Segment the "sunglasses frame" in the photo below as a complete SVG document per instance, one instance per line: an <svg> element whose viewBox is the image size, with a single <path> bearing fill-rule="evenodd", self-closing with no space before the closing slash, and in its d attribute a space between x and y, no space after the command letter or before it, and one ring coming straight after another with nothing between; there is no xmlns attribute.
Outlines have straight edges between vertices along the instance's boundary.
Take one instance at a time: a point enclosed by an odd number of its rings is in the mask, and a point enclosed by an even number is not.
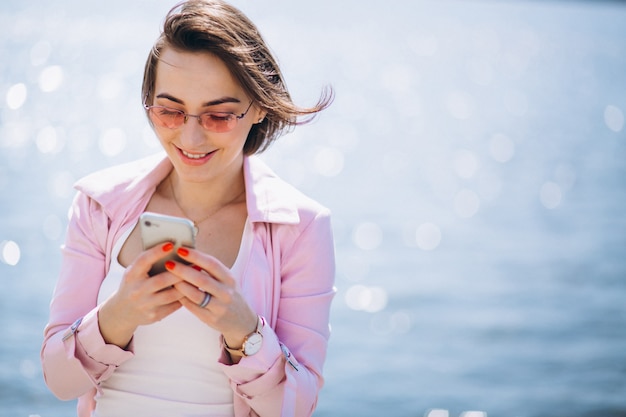
<svg viewBox="0 0 626 417"><path fill-rule="evenodd" d="M182 110L166 106L156 105L149 106L144 101L143 106L145 110L146 110L151 121L158 126L173 130L177 129L186 124L190 117L196 118L198 122L205 130L217 133L229 132L235 128L237 121L244 118L252 107L254 100L251 101L246 110L239 115L231 112L218 112L212 111L206 112L196 115L188 113ZM224 130L207 128L203 122L203 117L207 115L218 115L222 117L230 117L224 121L227 126L234 120L235 123L229 128ZM159 116L153 113L153 111L159 109L164 109L173 113L178 113L178 115L182 116L182 122L179 126L170 127L161 120Z"/></svg>

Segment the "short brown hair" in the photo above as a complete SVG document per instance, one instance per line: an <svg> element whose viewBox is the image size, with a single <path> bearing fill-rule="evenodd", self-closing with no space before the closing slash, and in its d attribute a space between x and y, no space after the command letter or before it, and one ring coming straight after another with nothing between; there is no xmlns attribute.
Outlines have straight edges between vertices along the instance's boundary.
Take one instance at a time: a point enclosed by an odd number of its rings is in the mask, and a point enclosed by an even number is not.
<svg viewBox="0 0 626 417"><path fill-rule="evenodd" d="M299 107L293 103L277 63L255 25L238 9L220 0L188 0L177 5L168 12L164 23L162 32L156 41L149 55L145 66L142 90L142 98L149 105L153 100L156 69L160 54L166 47L188 52L207 52L213 54L222 60L246 92L267 115L263 121L252 126L243 149L244 153L248 155L265 151L272 142L292 127L310 122L316 114L330 105L333 99L333 90L329 87L324 89L316 105L312 107Z"/></svg>

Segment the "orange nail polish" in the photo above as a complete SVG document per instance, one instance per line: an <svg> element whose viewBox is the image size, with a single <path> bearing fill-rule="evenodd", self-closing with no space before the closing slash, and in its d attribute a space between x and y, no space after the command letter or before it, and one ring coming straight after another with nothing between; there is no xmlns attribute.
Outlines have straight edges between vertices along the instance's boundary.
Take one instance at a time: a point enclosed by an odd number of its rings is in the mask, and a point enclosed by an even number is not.
<svg viewBox="0 0 626 417"><path fill-rule="evenodd" d="M165 252L169 252L170 251L174 248L174 244L170 242L166 243L162 246L162 250Z"/></svg>
<svg viewBox="0 0 626 417"><path fill-rule="evenodd" d="M182 256L186 256L189 255L189 251L185 248L182 247L177 250L178 254Z"/></svg>
<svg viewBox="0 0 626 417"><path fill-rule="evenodd" d="M165 264L166 269L171 270L175 268L175 263L172 261L166 261Z"/></svg>

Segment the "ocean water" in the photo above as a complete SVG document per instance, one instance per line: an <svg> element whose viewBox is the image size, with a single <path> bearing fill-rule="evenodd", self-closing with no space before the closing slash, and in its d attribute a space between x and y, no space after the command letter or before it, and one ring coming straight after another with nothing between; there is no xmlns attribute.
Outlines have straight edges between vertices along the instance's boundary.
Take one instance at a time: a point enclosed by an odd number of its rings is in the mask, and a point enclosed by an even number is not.
<svg viewBox="0 0 626 417"><path fill-rule="evenodd" d="M311 105L326 84L335 88L336 102L312 125L300 127L280 140L263 156L279 174L333 210L338 272L337 293L332 312L333 332L316 416L455 417L626 417L626 3L605 1L390 1L297 2L240 0L233 2L255 21L279 59L296 102ZM93 170L137 158L159 150L141 111L140 88L143 63L171 1L97 2L27 0L0 4L0 237L0 417L57 417L74 415L75 402L61 402L46 390L39 364L39 351L51 292L54 287L73 182Z"/></svg>

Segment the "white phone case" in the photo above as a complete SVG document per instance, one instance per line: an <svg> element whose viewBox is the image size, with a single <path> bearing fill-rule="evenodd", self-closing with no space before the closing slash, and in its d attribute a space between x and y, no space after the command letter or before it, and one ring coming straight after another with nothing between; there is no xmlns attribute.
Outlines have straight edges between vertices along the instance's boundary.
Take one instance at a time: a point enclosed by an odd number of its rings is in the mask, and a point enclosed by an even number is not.
<svg viewBox="0 0 626 417"><path fill-rule="evenodd" d="M175 246L174 250L167 256L156 262L150 270L149 275L152 276L165 271L165 262L169 260L175 260L186 264L187 262L178 257L176 253L177 249L182 246L191 248L195 248L195 230L193 222L189 219L148 212L144 212L140 217L140 227L144 251L156 245L172 242Z"/></svg>

